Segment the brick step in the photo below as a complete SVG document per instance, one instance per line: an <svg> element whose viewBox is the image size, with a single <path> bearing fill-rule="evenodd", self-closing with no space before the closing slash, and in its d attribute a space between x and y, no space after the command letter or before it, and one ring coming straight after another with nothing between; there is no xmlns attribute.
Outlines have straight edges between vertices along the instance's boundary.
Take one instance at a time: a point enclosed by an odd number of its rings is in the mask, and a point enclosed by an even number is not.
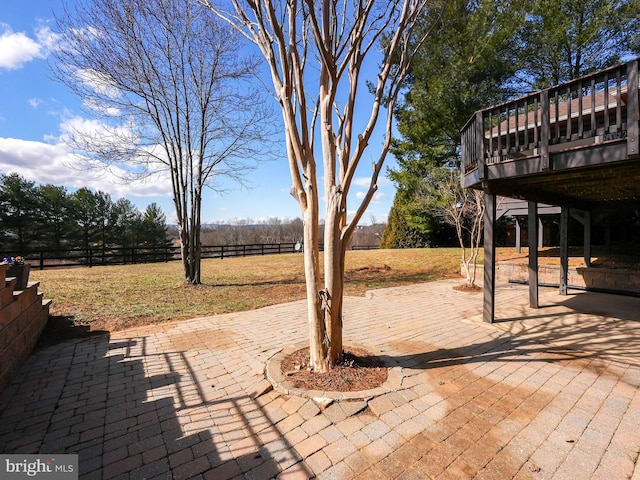
<svg viewBox="0 0 640 480"><path fill-rule="evenodd" d="M24 290L13 290L15 283L15 278L7 278L3 285L0 281L0 390L6 386L21 364L27 359L34 347L49 317L49 310L52 300L43 298L43 293L38 291L40 283L39 281L29 282Z"/></svg>
<svg viewBox="0 0 640 480"><path fill-rule="evenodd" d="M5 281L4 286L0 288L0 309L14 300L13 295L13 286L16 280L12 278L9 282L9 280Z"/></svg>

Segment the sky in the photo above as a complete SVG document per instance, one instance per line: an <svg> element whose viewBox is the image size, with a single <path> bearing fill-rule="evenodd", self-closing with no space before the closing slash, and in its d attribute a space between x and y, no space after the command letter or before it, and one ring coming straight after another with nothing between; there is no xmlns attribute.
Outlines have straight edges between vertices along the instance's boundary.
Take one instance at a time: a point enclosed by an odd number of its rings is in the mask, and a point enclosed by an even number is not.
<svg viewBox="0 0 640 480"><path fill-rule="evenodd" d="M82 187L109 193L114 201L127 197L141 212L153 201L161 207L169 223L176 223L169 180L158 180L125 184L106 173L84 171L64 141L65 133L80 122L91 120L80 108L82 101L71 93L64 85L52 79L50 64L53 60L49 52L56 48L54 13L62 13L63 0L4 0L0 13L0 174L16 173L38 184L49 184L66 187L71 192ZM291 181L284 148L281 158L262 163L247 178L248 188L226 185L224 195L207 188L203 200L202 223L222 223L249 220L260 222L276 217L282 220L301 217L298 205L290 194ZM366 225L373 221L385 223L396 191L385 175L387 167L395 165L389 154L378 181L378 190L360 223ZM364 155L348 200L348 210L352 213L360 203L370 183L371 163L367 158L376 158L376 151ZM382 142L379 138L370 143L374 147Z"/></svg>

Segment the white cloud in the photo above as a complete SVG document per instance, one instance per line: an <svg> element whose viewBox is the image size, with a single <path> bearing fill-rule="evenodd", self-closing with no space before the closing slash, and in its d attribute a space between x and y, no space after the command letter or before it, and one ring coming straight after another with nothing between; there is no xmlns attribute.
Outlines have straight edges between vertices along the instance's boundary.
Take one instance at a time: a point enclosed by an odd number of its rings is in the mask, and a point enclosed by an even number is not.
<svg viewBox="0 0 640 480"><path fill-rule="evenodd" d="M156 176L142 181L130 182L124 185L118 176L99 168L91 169L83 168L87 160L81 158L62 143L48 143L0 137L0 172L7 174L15 172L27 179L40 184L51 184L59 186L64 186L72 190L83 187L104 191L117 198L127 197L166 196L171 197L171 186L168 179Z"/></svg>
<svg viewBox="0 0 640 480"><path fill-rule="evenodd" d="M32 98L28 100L28 104L35 109L36 108L43 102L41 99L37 98Z"/></svg>
<svg viewBox="0 0 640 480"><path fill-rule="evenodd" d="M44 55L48 55L51 51L60 48L60 43L61 39L60 35L52 31L49 27L45 25L41 25L36 31L36 37L40 46L41 46Z"/></svg>
<svg viewBox="0 0 640 480"><path fill-rule="evenodd" d="M2 34L0 34L0 69L13 70L21 68L23 65L35 59L42 59L47 57L51 50L55 49L59 40L59 36L53 32L46 25L42 25L35 31L35 40L23 32L14 32L9 25L0 23L0 30L2 30Z"/></svg>
<svg viewBox="0 0 640 480"><path fill-rule="evenodd" d="M352 184L358 187L365 188L369 187L371 181L371 177L357 177L353 180ZM378 187L386 186L390 184L390 180L383 176L379 176L377 182Z"/></svg>
<svg viewBox="0 0 640 480"><path fill-rule="evenodd" d="M0 69L13 70L21 68L23 64L27 63L36 58L43 58L43 49L40 44L22 32L14 32L5 25L2 25L4 31L0 36Z"/></svg>
<svg viewBox="0 0 640 480"><path fill-rule="evenodd" d="M61 135L60 139L63 141L75 135L86 135L97 136L109 139L128 133L123 128L114 128L96 119L90 119L77 116L69 116L63 120L60 126Z"/></svg>
<svg viewBox="0 0 640 480"><path fill-rule="evenodd" d="M376 204L380 203L385 200L388 196L383 192L379 192L379 191L374 194L374 195L370 203L371 204ZM356 191L356 198L360 200L364 199L366 195L366 192L362 191L358 191L357 193Z"/></svg>

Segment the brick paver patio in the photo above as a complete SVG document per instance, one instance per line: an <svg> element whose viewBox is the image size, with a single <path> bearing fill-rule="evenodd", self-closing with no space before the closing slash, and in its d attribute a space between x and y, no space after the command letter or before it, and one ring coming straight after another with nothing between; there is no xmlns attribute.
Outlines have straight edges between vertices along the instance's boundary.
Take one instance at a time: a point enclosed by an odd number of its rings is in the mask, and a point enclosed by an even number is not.
<svg viewBox="0 0 640 480"><path fill-rule="evenodd" d="M470 479L640 479L640 467L636 467L640 444L640 299L587 293L559 297L554 290L541 290L542 309L529 310L526 286L501 286L497 296L497 317L505 321L490 326L480 322L482 295L454 291L455 280L373 291L365 298L347 297L345 307L345 343L364 345L401 371L398 387L366 401L336 402L322 410L313 400L272 390L264 376L265 362L283 347L307 339L305 302L295 302L256 310L129 330L108 336L66 342L35 351L13 382L0 395L0 453L79 453L81 479L271 479Z"/></svg>

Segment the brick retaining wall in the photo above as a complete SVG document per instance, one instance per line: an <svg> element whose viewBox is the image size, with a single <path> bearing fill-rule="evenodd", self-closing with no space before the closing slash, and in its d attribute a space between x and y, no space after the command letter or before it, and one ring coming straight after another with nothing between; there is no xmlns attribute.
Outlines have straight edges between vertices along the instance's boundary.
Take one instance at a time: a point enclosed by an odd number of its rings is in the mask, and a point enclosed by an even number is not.
<svg viewBox="0 0 640 480"><path fill-rule="evenodd" d="M49 309L51 301L43 299L43 294L38 291L39 282L29 282L25 290L21 291L14 291L15 279L6 279L6 272L9 266L0 264L0 307L0 390L5 387L21 365L29 356L36 344L49 316Z"/></svg>

